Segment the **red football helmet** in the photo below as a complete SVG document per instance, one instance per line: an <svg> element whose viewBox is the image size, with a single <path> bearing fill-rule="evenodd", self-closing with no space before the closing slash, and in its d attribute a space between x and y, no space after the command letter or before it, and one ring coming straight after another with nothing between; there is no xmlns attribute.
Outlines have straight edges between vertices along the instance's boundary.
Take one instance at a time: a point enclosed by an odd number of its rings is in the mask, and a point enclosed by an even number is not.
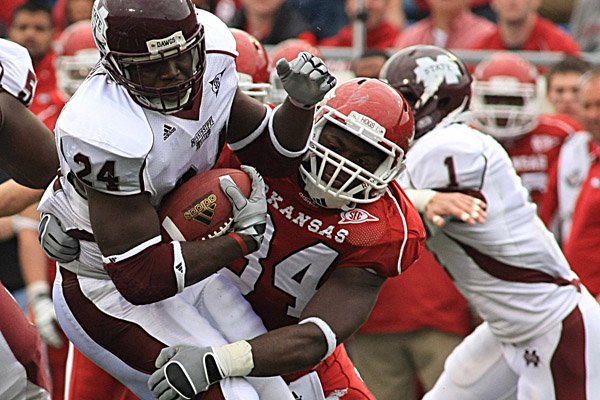
<svg viewBox="0 0 600 400"><path fill-rule="evenodd" d="M58 87L61 91L71 97L77 89L86 78L100 59L100 55L95 43L90 19L74 23L66 28L58 38L56 44L56 63Z"/></svg>
<svg viewBox="0 0 600 400"><path fill-rule="evenodd" d="M283 58L289 61L293 60L302 52L307 52L322 59L324 59L318 48L315 47L305 40L292 38L294 39L288 39L276 45L270 53L271 65L272 70L271 75L271 91L268 99L271 104L280 104L285 100L287 93L284 89L275 68L278 61Z"/></svg>
<svg viewBox="0 0 600 400"><path fill-rule="evenodd" d="M269 92L270 69L269 58L265 47L253 36L242 30L234 28L229 28L235 38L237 50L239 54L236 60L236 66L240 89L248 95L257 99L264 103Z"/></svg>
<svg viewBox="0 0 600 400"><path fill-rule="evenodd" d="M164 112L176 112L192 102L200 94L205 65L205 52L204 29L197 19L194 6L190 0L167 1L163 0L95 0L92 19L94 37L102 58L102 63L110 75L117 83L126 87L134 100L144 108ZM187 78L172 84L159 87L143 83L145 76L156 76L159 72L154 69L166 63L176 62L179 69L182 64L190 69L181 71Z"/></svg>
<svg viewBox="0 0 600 400"><path fill-rule="evenodd" d="M479 63L474 72L473 99L474 125L483 131L499 139L507 139L522 136L533 130L538 125L538 104L537 100L538 82L538 72L534 65L516 54L508 52L500 52L495 54Z"/></svg>
<svg viewBox="0 0 600 400"><path fill-rule="evenodd" d="M378 79L356 78L341 84L328 93L316 113L308 151L300 168L306 191L314 201L326 208L350 208L356 203L372 203L383 195L388 185L404 168L404 156L414 136L414 122L411 110L404 98L394 89ZM339 154L336 149L325 146L320 141L323 130L327 124L333 124L360 139L366 148L377 150L383 156L383 160L373 173L362 167L359 160L350 160ZM341 175L349 176L340 187L336 187L336 179Z"/></svg>
<svg viewBox="0 0 600 400"><path fill-rule="evenodd" d="M384 65L380 73L380 78L385 80L393 87L400 91L411 106L415 119L415 140L431 130L446 118L452 119L464 111L468 109L471 95L471 77L464 63L452 53L445 49L429 45L415 45L401 50L394 54Z"/></svg>

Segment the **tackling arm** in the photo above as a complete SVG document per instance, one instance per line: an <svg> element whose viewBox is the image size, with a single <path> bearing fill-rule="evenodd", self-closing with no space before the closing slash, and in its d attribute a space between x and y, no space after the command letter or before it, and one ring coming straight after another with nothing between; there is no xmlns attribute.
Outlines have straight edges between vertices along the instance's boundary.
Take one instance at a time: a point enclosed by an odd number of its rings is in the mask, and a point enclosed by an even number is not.
<svg viewBox="0 0 600 400"><path fill-rule="evenodd" d="M335 270L306 306L300 317L300 321L310 318L320 319L325 325L308 322L289 326L274 330L249 341L252 348L254 367L250 375L255 376L265 376L285 374L313 367L332 352L328 347L328 339L325 333L328 327L335 336L335 346L345 341L364 324L371 312L385 279L362 268L344 268Z"/></svg>

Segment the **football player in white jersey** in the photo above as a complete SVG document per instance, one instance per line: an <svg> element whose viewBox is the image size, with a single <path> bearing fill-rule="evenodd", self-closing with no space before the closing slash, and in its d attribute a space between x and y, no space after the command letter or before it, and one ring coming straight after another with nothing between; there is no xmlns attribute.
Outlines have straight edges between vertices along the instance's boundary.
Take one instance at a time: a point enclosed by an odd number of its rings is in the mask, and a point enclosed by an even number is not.
<svg viewBox="0 0 600 400"><path fill-rule="evenodd" d="M471 78L463 62L446 50L431 46L414 46L398 51L384 66L380 76L403 93L413 107L416 126L416 140L407 154L407 169L400 179L404 187L418 190L462 191L479 197L487 202L487 222L471 226L458 220L449 220L441 229L427 222L430 233L427 244L450 274L459 289L471 303L485 322L463 341L447 359L444 373L424 399L463 399L600 399L600 308L572 271L553 238L536 215L536 210L516 173L506 152L493 138L469 127L465 122L471 94Z"/></svg>
<svg viewBox="0 0 600 400"><path fill-rule="evenodd" d="M0 38L0 168L8 172L20 182L35 188L41 188L51 180L57 167L56 151L52 142L52 134L39 120L36 116L27 110L34 95L37 79L34 73L31 59L26 49L12 42ZM29 322L12 296L0 282L0 363L0 398L9 400L26 399L50 399L50 383L43 358L42 341L34 325Z"/></svg>
<svg viewBox="0 0 600 400"><path fill-rule="evenodd" d="M253 179L253 190L249 198L237 198L232 234L204 241L162 243L156 209L164 195L190 176L212 168L225 141L245 163L250 163L266 175L284 176L295 172L307 145L315 105L336 82L320 59L304 53L292 62L282 61L276 66L290 97L275 111L247 96L238 88L235 68L236 44L227 27L214 15L194 8L190 0L96 0L92 17L95 39L101 54L101 64L67 103L56 125L56 143L60 153L61 175L48 189L41 202L43 243L59 230L58 222L73 236L82 239L79 259L60 265L53 296L59 321L66 335L85 355L127 385L143 400L153 397L146 384L160 350L167 345L185 343L198 345L225 344L224 339L202 315L198 300L203 284L194 285L225 265L257 249L262 240L266 217L265 185L255 169L247 168ZM231 378L216 386L202 398L253 399L259 397L245 379ZM292 394L288 391L270 398L290 398ZM259 319L252 314L248 325ZM261 391L261 398L268 398L269 394Z"/></svg>

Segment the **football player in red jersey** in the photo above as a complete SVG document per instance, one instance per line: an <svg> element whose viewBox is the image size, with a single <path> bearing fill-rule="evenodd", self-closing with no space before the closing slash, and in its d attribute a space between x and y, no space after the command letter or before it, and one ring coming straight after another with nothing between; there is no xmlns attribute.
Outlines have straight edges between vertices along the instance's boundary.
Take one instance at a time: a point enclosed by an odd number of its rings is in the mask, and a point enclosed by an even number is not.
<svg viewBox="0 0 600 400"><path fill-rule="evenodd" d="M283 374L298 399L375 399L356 373L342 343L364 323L386 278L397 276L418 258L425 236L418 214L394 180L403 167L403 160L414 132L413 117L405 101L398 92L379 80L358 77L339 86L324 101L317 112L309 149L297 176L281 179L266 178L269 216L264 240L258 251L220 271L219 275L233 282L250 303L270 332L247 341L241 332L222 329L228 340L235 343L219 347L176 346L163 350L157 361L158 369L149 382L155 395L173 399L179 393L189 397L225 377L240 375L265 376ZM220 327L230 325L219 313L214 303L214 318Z"/></svg>
<svg viewBox="0 0 600 400"><path fill-rule="evenodd" d="M496 138L508 152L515 168L529 192L533 202L539 205L547 184L549 167L556 161L561 147L566 138L578 131L579 125L567 116L547 115L539 115L539 82L537 69L525 59L513 53L499 52L482 61L475 69L472 103L472 109L474 113L474 126Z"/></svg>

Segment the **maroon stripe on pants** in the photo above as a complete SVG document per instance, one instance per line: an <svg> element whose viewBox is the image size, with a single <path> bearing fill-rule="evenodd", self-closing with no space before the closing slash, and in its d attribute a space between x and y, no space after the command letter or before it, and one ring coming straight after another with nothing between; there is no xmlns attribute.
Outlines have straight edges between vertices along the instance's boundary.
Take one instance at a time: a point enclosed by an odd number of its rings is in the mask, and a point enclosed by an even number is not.
<svg viewBox="0 0 600 400"><path fill-rule="evenodd" d="M131 367L143 373L150 374L155 370L154 363L160 352L166 345L150 335L137 324L113 317L103 312L90 300L83 294L76 274L61 267L61 274L63 278L62 287L65 299L75 318L91 339Z"/></svg>
<svg viewBox="0 0 600 400"><path fill-rule="evenodd" d="M556 400L586 400L586 375L585 352L586 345L585 340L585 331L583 318L580 310L577 306L562 322L562 331L560 340L551 361L551 369L553 377L556 397Z"/></svg>
<svg viewBox="0 0 600 400"><path fill-rule="evenodd" d="M110 352L131 367L146 374L152 374L156 369L154 363L160 352L166 345L151 336L138 325L129 321L121 320L104 313L91 301L83 294L76 274L61 267L61 274L63 278L62 286L64 297L71 311L80 325L88 335L92 339L106 350ZM202 393L193 398L196 400L226 400L218 383L209 388L207 392Z"/></svg>

